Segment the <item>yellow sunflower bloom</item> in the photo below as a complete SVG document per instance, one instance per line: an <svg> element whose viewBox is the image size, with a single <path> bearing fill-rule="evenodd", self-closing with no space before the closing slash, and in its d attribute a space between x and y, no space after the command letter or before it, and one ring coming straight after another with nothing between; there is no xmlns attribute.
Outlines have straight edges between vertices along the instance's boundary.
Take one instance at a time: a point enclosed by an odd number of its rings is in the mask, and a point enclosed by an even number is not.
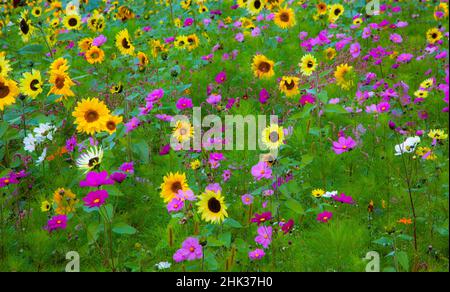
<svg viewBox="0 0 450 292"><path fill-rule="evenodd" d="M220 191L216 192L209 190L207 190L199 196L199 200L197 204L198 208L198 213L200 213L203 220L207 222L215 223L219 223L223 222L226 217L228 217L227 208L224 201L224 197L222 196Z"/></svg>
<svg viewBox="0 0 450 292"><path fill-rule="evenodd" d="M135 49L133 45L129 36L129 33L127 29L123 29L125 30L120 31L116 36L115 42L116 46L123 55L133 55Z"/></svg>
<svg viewBox="0 0 450 292"><path fill-rule="evenodd" d="M19 94L19 90L16 82L12 80L5 79L4 77L0 76L0 110L3 111L5 106L7 106L15 103L16 99L16 98Z"/></svg>
<svg viewBox="0 0 450 292"><path fill-rule="evenodd" d="M165 203L166 203L172 200L178 192L179 190L183 190L184 191L189 189L189 187L187 183L186 175L183 173L171 173L170 171L170 173L163 177L163 182L160 187L161 191L160 195L163 199Z"/></svg>
<svg viewBox="0 0 450 292"><path fill-rule="evenodd" d="M316 58L310 54L306 54L308 55L303 56L299 65L301 70L302 74L306 76L310 76L316 69L318 65L317 62Z"/></svg>
<svg viewBox="0 0 450 292"><path fill-rule="evenodd" d="M266 57L263 55L259 54L254 56L252 65L252 69L255 77L262 78L269 78L273 76L275 74L274 69L274 62L270 60Z"/></svg>
<svg viewBox="0 0 450 292"><path fill-rule="evenodd" d="M23 73L23 77L20 82L20 89L21 93L34 99L35 98L44 90L42 89L43 83L41 77L40 71L32 69L31 73L27 72Z"/></svg>
<svg viewBox="0 0 450 292"><path fill-rule="evenodd" d="M79 101L72 115L75 119L75 123L77 126L77 131L87 133L85 134L91 135L105 130L106 123L109 116L109 110L105 104L101 101L96 98L87 99L83 99L80 103Z"/></svg>
<svg viewBox="0 0 450 292"><path fill-rule="evenodd" d="M279 87L280 91L284 93L287 97L291 97L296 95L300 93L298 86L299 84L300 79L296 77L292 76L283 76L281 82L280 80Z"/></svg>
<svg viewBox="0 0 450 292"><path fill-rule="evenodd" d="M275 13L274 20L275 24L279 27L283 29L287 29L292 27L295 26L296 22L294 10L292 8L288 8L284 7L286 8L281 8Z"/></svg>

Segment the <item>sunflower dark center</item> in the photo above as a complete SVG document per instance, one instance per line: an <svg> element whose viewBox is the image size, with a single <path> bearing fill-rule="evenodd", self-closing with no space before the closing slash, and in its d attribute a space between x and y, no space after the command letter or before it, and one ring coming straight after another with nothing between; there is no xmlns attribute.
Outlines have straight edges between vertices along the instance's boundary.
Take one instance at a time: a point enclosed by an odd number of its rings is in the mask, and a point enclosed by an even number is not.
<svg viewBox="0 0 450 292"><path fill-rule="evenodd" d="M91 55L91 58L95 59L99 58L99 53L95 51L95 53L94 51Z"/></svg>
<svg viewBox="0 0 450 292"><path fill-rule="evenodd" d="M180 182L176 181L178 182L174 182L171 186L171 191L174 193L178 193L179 190L182 190L182 186Z"/></svg>
<svg viewBox="0 0 450 292"><path fill-rule="evenodd" d="M259 9L260 9L261 5L261 1L257 0L254 2L254 8Z"/></svg>
<svg viewBox="0 0 450 292"><path fill-rule="evenodd" d="M213 197L208 200L208 208L211 212L215 213L219 213L221 210L221 205L220 201Z"/></svg>
<svg viewBox="0 0 450 292"><path fill-rule="evenodd" d="M0 99L2 99L9 95L10 91L9 87L4 84L5 83L0 82Z"/></svg>
<svg viewBox="0 0 450 292"><path fill-rule="evenodd" d="M290 82L285 81L284 83L285 87L289 90L291 90L295 87L295 83L292 79Z"/></svg>
<svg viewBox="0 0 450 292"><path fill-rule="evenodd" d="M271 142L275 142L274 143L279 141L279 136L278 132L274 131L269 134L269 138Z"/></svg>
<svg viewBox="0 0 450 292"><path fill-rule="evenodd" d="M432 36L433 39L437 38L437 34L435 33L433 33Z"/></svg>
<svg viewBox="0 0 450 292"><path fill-rule="evenodd" d="M314 65L312 61L308 61L307 66L308 68L312 68L313 66Z"/></svg>
<svg viewBox="0 0 450 292"><path fill-rule="evenodd" d="M66 78L62 77L58 76L55 81L55 85L58 89L62 89L64 87L65 79Z"/></svg>
<svg viewBox="0 0 450 292"><path fill-rule="evenodd" d="M35 79L31 81L30 85L30 89L34 91L36 91L40 88L38 86L39 84L39 80Z"/></svg>
<svg viewBox="0 0 450 292"><path fill-rule="evenodd" d="M90 123L97 121L99 118L99 113L98 115L97 111L92 110L88 110L85 114L84 116L86 121Z"/></svg>
<svg viewBox="0 0 450 292"><path fill-rule="evenodd" d="M285 12L280 15L280 20L284 22L289 22L290 18L288 13Z"/></svg>
<svg viewBox="0 0 450 292"><path fill-rule="evenodd" d="M28 23L27 23L26 19L22 19L20 22L20 28L23 34L28 34L30 28Z"/></svg>
<svg viewBox="0 0 450 292"><path fill-rule="evenodd" d="M336 16L340 15L341 11L342 10L338 8L334 10L334 15Z"/></svg>
<svg viewBox="0 0 450 292"><path fill-rule="evenodd" d="M261 62L258 67L259 71L265 72L269 72L271 68L271 65L269 63L265 62Z"/></svg>
<svg viewBox="0 0 450 292"><path fill-rule="evenodd" d="M115 130L116 129L116 125L115 122L111 121L108 121L106 125L107 129L111 131Z"/></svg>
<svg viewBox="0 0 450 292"><path fill-rule="evenodd" d="M69 26L73 27L77 26L78 22L79 21L75 18L70 18L68 22Z"/></svg>
<svg viewBox="0 0 450 292"><path fill-rule="evenodd" d="M122 42L122 46L126 49L129 49L131 47L129 42L127 38L123 38L121 44Z"/></svg>

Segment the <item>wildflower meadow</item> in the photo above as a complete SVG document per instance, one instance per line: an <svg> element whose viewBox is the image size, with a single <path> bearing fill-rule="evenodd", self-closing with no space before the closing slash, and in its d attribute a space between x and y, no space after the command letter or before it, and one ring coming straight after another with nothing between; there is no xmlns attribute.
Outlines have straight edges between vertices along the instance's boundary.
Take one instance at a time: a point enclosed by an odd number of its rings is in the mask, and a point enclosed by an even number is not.
<svg viewBox="0 0 450 292"><path fill-rule="evenodd" d="M449 119L449 1L326 0L2 0L0 6L0 271L69 272L440 272L449 271L449 151L448 147Z"/></svg>

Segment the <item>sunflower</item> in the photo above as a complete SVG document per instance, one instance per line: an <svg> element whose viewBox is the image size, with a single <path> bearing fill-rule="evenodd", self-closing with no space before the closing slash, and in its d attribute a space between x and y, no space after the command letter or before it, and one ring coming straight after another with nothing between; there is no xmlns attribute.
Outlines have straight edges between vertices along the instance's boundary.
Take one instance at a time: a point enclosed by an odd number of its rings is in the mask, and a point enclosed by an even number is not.
<svg viewBox="0 0 450 292"><path fill-rule="evenodd" d="M63 23L65 27L69 30L79 30L81 27L81 17L77 14L68 14L70 15L66 15L63 19Z"/></svg>
<svg viewBox="0 0 450 292"><path fill-rule="evenodd" d="M106 119L105 125L104 127L109 134L113 134L116 131L117 127L118 124L122 123L124 117L111 115Z"/></svg>
<svg viewBox="0 0 450 292"><path fill-rule="evenodd" d="M141 52L138 52L137 57L139 61L139 64L138 64L141 69L146 67L147 66L149 62L149 58L148 57L145 53Z"/></svg>
<svg viewBox="0 0 450 292"><path fill-rule="evenodd" d="M298 87L300 79L296 77L292 76L283 76L282 79L279 84L279 89L288 97L294 96L298 94L299 94L299 89Z"/></svg>
<svg viewBox="0 0 450 292"><path fill-rule="evenodd" d="M121 93L122 93L123 89L123 85L120 81L119 83L112 86L111 85L110 91L112 94Z"/></svg>
<svg viewBox="0 0 450 292"><path fill-rule="evenodd" d="M247 3L247 10L253 15L258 15L264 7L265 3L266 5L266 0L248 0Z"/></svg>
<svg viewBox="0 0 450 292"><path fill-rule="evenodd" d="M70 97L75 95L73 91L71 90L71 86L75 85L75 84L71 79L67 73L62 70L54 70L56 71L51 71L50 76L49 83L53 85L48 93L49 94L61 95L64 97Z"/></svg>
<svg viewBox="0 0 450 292"><path fill-rule="evenodd" d="M237 3L240 8L246 8L247 6L247 4L248 0L237 0Z"/></svg>
<svg viewBox="0 0 450 292"><path fill-rule="evenodd" d="M65 72L69 69L69 67L67 59L63 58L59 58L52 62L52 63L50 66L50 72L56 71L60 71Z"/></svg>
<svg viewBox="0 0 450 292"><path fill-rule="evenodd" d="M10 105L15 103L16 99L16 98L19 94L19 90L15 81L6 79L4 77L0 76L0 110L3 111L5 106Z"/></svg>
<svg viewBox="0 0 450 292"><path fill-rule="evenodd" d="M254 56L252 65L252 69L255 77L262 78L268 78L272 77L275 73L273 67L274 69L274 62L270 60L266 57L263 55L259 54Z"/></svg>
<svg viewBox="0 0 450 292"><path fill-rule="evenodd" d="M56 28L59 26L60 22L58 18L55 18L50 21L50 26L55 29Z"/></svg>
<svg viewBox="0 0 450 292"><path fill-rule="evenodd" d="M291 27L295 26L296 22L294 11L292 8L288 8L284 7L285 8L280 8L276 14L275 12L274 20L275 24L279 27L283 29L291 28Z"/></svg>
<svg viewBox="0 0 450 292"><path fill-rule="evenodd" d="M449 14L449 11L448 4L444 2L441 2L440 4L435 7L434 12L434 16L435 20L439 20L443 18L447 18ZM438 18L439 14L438 11L439 12L443 15L439 17Z"/></svg>
<svg viewBox="0 0 450 292"><path fill-rule="evenodd" d="M204 13L209 11L207 7L204 5L199 5L198 12L200 13Z"/></svg>
<svg viewBox="0 0 450 292"><path fill-rule="evenodd" d="M337 54L335 49L331 47L330 47L324 50L325 59L326 58L328 60L332 60L336 57L336 53Z"/></svg>
<svg viewBox="0 0 450 292"><path fill-rule="evenodd" d="M192 0L181 0L180 2L181 6L184 10L188 10L191 6Z"/></svg>
<svg viewBox="0 0 450 292"><path fill-rule="evenodd" d="M156 40L152 39L150 42L150 44L152 55L155 58L161 53L167 52L167 48L166 48L165 44L161 43L161 41L160 40Z"/></svg>
<svg viewBox="0 0 450 292"><path fill-rule="evenodd" d="M433 29L429 29L426 34L427 41L431 44L433 44L442 39L442 32L437 28L431 28Z"/></svg>
<svg viewBox="0 0 450 292"><path fill-rule="evenodd" d="M363 19L359 17L358 17L354 19L353 20L353 24L356 25L361 25L363 23Z"/></svg>
<svg viewBox="0 0 450 292"><path fill-rule="evenodd" d="M88 18L87 23L89 29L95 32L102 32L105 26L105 20L103 15L101 14L96 10L95 10L91 17Z"/></svg>
<svg viewBox="0 0 450 292"><path fill-rule="evenodd" d="M342 4L333 4L330 8L328 16L329 21L332 23L333 23L343 14L345 10Z"/></svg>
<svg viewBox="0 0 450 292"><path fill-rule="evenodd" d="M446 134L443 130L439 129L429 130L428 137L429 137L433 139L440 140L446 140L448 138L448 134Z"/></svg>
<svg viewBox="0 0 450 292"><path fill-rule="evenodd" d="M184 191L189 189L189 187L187 183L186 175L183 173L173 173L169 172L166 176L163 177L163 182L160 187L161 191L160 195L163 199L165 203L169 202L170 201L175 197L179 190L183 190Z"/></svg>
<svg viewBox="0 0 450 292"><path fill-rule="evenodd" d="M87 99L83 99L80 103L79 101L72 115L72 116L76 118L75 123L77 126L77 132L84 132L90 135L105 130L106 122L109 116L109 110L105 104L101 101L96 98Z"/></svg>
<svg viewBox="0 0 450 292"><path fill-rule="evenodd" d="M265 128L262 132L262 141L269 149L274 150L278 149L281 145L283 145L284 136L284 132L282 127L281 127L276 124L271 124L271 125Z"/></svg>
<svg viewBox="0 0 450 292"><path fill-rule="evenodd" d="M196 34L192 34L188 36L187 37L187 48L190 52L199 46L199 39Z"/></svg>
<svg viewBox="0 0 450 292"><path fill-rule="evenodd" d="M322 197L325 193L326 192L322 189L314 189L311 194L316 198L318 198Z"/></svg>
<svg viewBox="0 0 450 292"><path fill-rule="evenodd" d="M327 12L327 4L323 2L319 2L316 6L317 11L318 15L325 15Z"/></svg>
<svg viewBox="0 0 450 292"><path fill-rule="evenodd" d="M45 200L42 203L41 201L41 206L40 208L41 212L47 212L51 209L51 205L49 201Z"/></svg>
<svg viewBox="0 0 450 292"><path fill-rule="evenodd" d="M306 54L308 55L303 56L299 65L301 69L302 74L306 76L309 76L316 70L317 66L317 61L315 57L310 54Z"/></svg>
<svg viewBox="0 0 450 292"><path fill-rule="evenodd" d="M31 73L27 72L23 73L23 77L20 82L20 89L21 93L30 97L34 99L35 98L44 90L42 89L43 83L41 77L40 71L32 69Z"/></svg>
<svg viewBox="0 0 450 292"><path fill-rule="evenodd" d="M100 147L94 146L89 149L84 153L80 155L80 157L76 160L76 164L79 169L85 170L85 172L88 172L93 170L99 168L102 162L103 157L104 153L102 148Z"/></svg>
<svg viewBox="0 0 450 292"><path fill-rule="evenodd" d="M353 81L352 77L353 73L353 67L348 65L349 64L342 64L338 66L337 67L335 73L334 71L334 76L336 79L337 84L343 89L346 90L350 89L353 85Z"/></svg>
<svg viewBox="0 0 450 292"><path fill-rule="evenodd" d="M255 26L252 20L248 18L244 17L243 17L238 20L242 23L242 27L246 29L250 29L251 30L255 28Z"/></svg>
<svg viewBox="0 0 450 292"><path fill-rule="evenodd" d="M266 8L270 10L272 10L278 7L280 7L280 5L285 1L283 0L267 0L266 3Z"/></svg>
<svg viewBox="0 0 450 292"><path fill-rule="evenodd" d="M91 64L98 63L102 63L105 55L103 50L100 48L96 46L92 46L86 53L85 55L87 62Z"/></svg>
<svg viewBox="0 0 450 292"><path fill-rule="evenodd" d="M430 78L425 80L420 84L421 89L422 88L427 89L433 86L434 84L434 79Z"/></svg>
<svg viewBox="0 0 450 292"><path fill-rule="evenodd" d="M135 49L131 42L129 35L129 33L127 29L125 29L121 31L116 35L116 46L123 55L133 55L134 53L134 49Z"/></svg>
<svg viewBox="0 0 450 292"><path fill-rule="evenodd" d="M28 16L28 10L24 10L21 14L21 16L19 20L19 34L21 35L22 39L24 42L28 42L34 31L34 27L31 22L31 21Z"/></svg>
<svg viewBox="0 0 450 292"><path fill-rule="evenodd" d="M181 36L177 36L174 42L174 44L175 48L180 49L185 49L188 45L188 38L186 36L180 35Z"/></svg>
<svg viewBox="0 0 450 292"><path fill-rule="evenodd" d="M227 208L224 201L224 197L222 196L220 191L216 192L209 190L207 190L199 196L199 202L197 203L198 209L198 213L200 213L203 220L207 222L215 223L219 223L223 222L226 217L228 217Z"/></svg>
<svg viewBox="0 0 450 292"><path fill-rule="evenodd" d="M419 98L427 98L428 96L428 91L422 90L418 90L414 92L414 95Z"/></svg>
<svg viewBox="0 0 450 292"><path fill-rule="evenodd" d="M31 14L35 17L40 17L42 14L42 8L40 7L34 7L32 10Z"/></svg>
<svg viewBox="0 0 450 292"><path fill-rule="evenodd" d="M88 51L92 45L93 39L91 38L83 38L78 42L78 46L81 51L84 52Z"/></svg>
<svg viewBox="0 0 450 292"><path fill-rule="evenodd" d="M6 59L4 55L0 55L0 77L1 77L7 78L8 75L11 70L11 69L10 65L9 60Z"/></svg>
<svg viewBox="0 0 450 292"><path fill-rule="evenodd" d="M78 201L75 194L69 189L65 190L64 188L58 188L54 193L53 197L53 201L56 203L57 207L55 211L56 213L60 215L67 214L71 213L75 211L75 205Z"/></svg>
<svg viewBox="0 0 450 292"><path fill-rule="evenodd" d="M172 136L180 142L184 142L188 141L191 137L193 137L194 132L194 128L193 127L189 122L185 121L178 121L175 126L172 133Z"/></svg>

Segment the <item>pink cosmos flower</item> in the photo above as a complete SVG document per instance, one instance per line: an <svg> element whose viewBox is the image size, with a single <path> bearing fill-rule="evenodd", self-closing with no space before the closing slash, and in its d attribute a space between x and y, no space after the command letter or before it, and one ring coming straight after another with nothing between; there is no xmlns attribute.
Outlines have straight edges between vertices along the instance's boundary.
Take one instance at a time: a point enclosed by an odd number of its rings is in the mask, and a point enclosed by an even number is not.
<svg viewBox="0 0 450 292"><path fill-rule="evenodd" d="M332 213L328 211L324 211L324 212L318 214L317 218L315 219L320 222L327 223L333 216L333 214Z"/></svg>
<svg viewBox="0 0 450 292"><path fill-rule="evenodd" d="M126 178L127 176L128 175L122 172L115 172L111 174L110 177L112 179L116 182L118 183L122 183Z"/></svg>
<svg viewBox="0 0 450 292"><path fill-rule="evenodd" d="M288 222L285 222L281 224L281 228L284 234L286 234L290 232L293 228L294 224L294 222L291 218Z"/></svg>
<svg viewBox="0 0 450 292"><path fill-rule="evenodd" d="M261 161L252 167L251 172L251 173L256 180L258 181L262 179L263 178L270 179L272 176L272 170L267 163L268 162L262 161Z"/></svg>
<svg viewBox="0 0 450 292"><path fill-rule="evenodd" d="M173 259L177 262L185 261L186 260L190 261L198 259L201 259L203 256L202 246L199 243L198 239L193 237L188 237L182 244L182 248L180 249L174 254Z"/></svg>
<svg viewBox="0 0 450 292"><path fill-rule="evenodd" d="M108 178L108 174L106 170L101 172L90 172L86 175L86 179L79 182L80 187L98 187L104 185L110 185L114 184L114 181L110 178Z"/></svg>
<svg viewBox="0 0 450 292"><path fill-rule="evenodd" d="M265 104L269 98L270 96L268 92L264 87L263 90L262 88L259 94L259 102L263 104Z"/></svg>
<svg viewBox="0 0 450 292"><path fill-rule="evenodd" d="M128 133L136 129L140 124L140 120L136 117L132 117L126 124L125 122L126 133Z"/></svg>
<svg viewBox="0 0 450 292"><path fill-rule="evenodd" d="M254 216L251 220L252 223L257 223L258 227L261 224L266 222L272 219L272 214L269 210L268 212L264 212L261 214L255 213L255 218Z"/></svg>
<svg viewBox="0 0 450 292"><path fill-rule="evenodd" d="M183 201L187 200L190 201L195 201L197 199L194 194L192 190L189 189L184 191L180 189L176 195L176 199L177 198Z"/></svg>
<svg viewBox="0 0 450 292"><path fill-rule="evenodd" d="M222 175L222 178L224 182L228 181L231 177L231 170L228 169L224 170L224 171Z"/></svg>
<svg viewBox="0 0 450 292"><path fill-rule="evenodd" d="M350 47L350 52L353 58L357 58L360 54L361 50L360 44L357 42L355 43L353 43Z"/></svg>
<svg viewBox="0 0 450 292"><path fill-rule="evenodd" d="M174 198L168 203L167 208L167 209L169 213L173 212L177 212L184 208L184 204L184 200L183 200L179 198Z"/></svg>
<svg viewBox="0 0 450 292"><path fill-rule="evenodd" d="M65 215L56 215L49 219L46 226L43 228L50 232L51 232L57 229L65 229L67 226L67 216Z"/></svg>
<svg viewBox="0 0 450 292"><path fill-rule="evenodd" d="M387 102L383 102L379 103L376 107L377 108L377 112L380 113L389 112L390 108L390 104Z"/></svg>
<svg viewBox="0 0 450 292"><path fill-rule="evenodd" d="M124 172L127 173L134 174L134 162L126 162L122 164L119 168L119 170Z"/></svg>
<svg viewBox="0 0 450 292"><path fill-rule="evenodd" d="M262 245L265 248L267 248L270 244L272 240L272 228L271 226L265 227L267 226L259 226L257 230L258 235L255 238L255 242Z"/></svg>
<svg viewBox="0 0 450 292"><path fill-rule="evenodd" d="M161 99L164 95L164 90L160 88L154 90L150 93L148 95L146 99L147 102L155 102Z"/></svg>
<svg viewBox="0 0 450 292"><path fill-rule="evenodd" d="M221 72L217 74L215 78L215 82L218 84L221 84L225 82L227 78L226 72L225 71L221 71Z"/></svg>
<svg viewBox="0 0 450 292"><path fill-rule="evenodd" d="M335 201L340 202L346 204L354 204L354 201L352 197L350 196L345 195L345 193L341 193L340 195L332 196L332 197Z"/></svg>
<svg viewBox="0 0 450 292"><path fill-rule="evenodd" d="M177 109L182 110L186 109L187 108L192 108L193 106L192 100L189 98L183 97L179 99L176 104Z"/></svg>
<svg viewBox="0 0 450 292"><path fill-rule="evenodd" d="M397 44L402 43L403 40L401 35L397 34L398 33L394 33L392 34L391 34L389 38L391 42L395 43Z"/></svg>
<svg viewBox="0 0 450 292"><path fill-rule="evenodd" d="M212 183L214 184L210 184L204 189L211 191L216 192L216 193L220 191L221 193L222 189L221 186L217 183Z"/></svg>
<svg viewBox="0 0 450 292"><path fill-rule="evenodd" d="M243 42L244 40L244 35L243 33L239 33L235 35L235 40L239 42Z"/></svg>
<svg viewBox="0 0 450 292"><path fill-rule="evenodd" d="M249 258L252 260L258 260L262 259L265 255L265 254L264 250L260 249L255 249L254 251L250 251L249 254Z"/></svg>
<svg viewBox="0 0 450 292"><path fill-rule="evenodd" d="M103 190L98 190L90 192L89 192L86 197L82 198L85 203L84 205L90 208L103 206L102 205L106 202L105 201L108 197L109 196L107 191Z"/></svg>
<svg viewBox="0 0 450 292"><path fill-rule="evenodd" d="M213 105L217 105L219 102L220 104L220 102L222 98L220 94L211 94L206 100L209 104Z"/></svg>
<svg viewBox="0 0 450 292"><path fill-rule="evenodd" d="M94 38L92 42L92 46L100 47L104 44L106 43L107 39L104 35L100 35L95 38Z"/></svg>
<svg viewBox="0 0 450 292"><path fill-rule="evenodd" d="M355 148L356 147L356 143L353 139L352 137L341 137L343 136L339 137L338 141L333 141L333 149L336 154L341 154L345 152L347 152Z"/></svg>
<svg viewBox="0 0 450 292"><path fill-rule="evenodd" d="M242 203L245 205L251 205L253 203L254 199L255 198L251 195L249 194L245 194L241 196Z"/></svg>

